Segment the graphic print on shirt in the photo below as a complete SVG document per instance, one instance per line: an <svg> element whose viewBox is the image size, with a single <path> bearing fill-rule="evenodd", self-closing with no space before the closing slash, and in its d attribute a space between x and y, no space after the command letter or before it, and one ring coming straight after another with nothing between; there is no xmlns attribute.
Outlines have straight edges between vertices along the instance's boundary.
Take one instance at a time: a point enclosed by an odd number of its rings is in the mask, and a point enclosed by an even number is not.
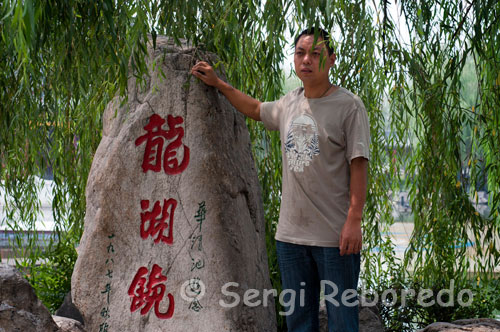
<svg viewBox="0 0 500 332"><path fill-rule="evenodd" d="M302 114L294 119L291 123L287 135L285 145L285 149L289 170L296 172L303 172L305 166L308 166L314 157L320 153L319 146L318 132L315 120L310 116L306 114Z"/></svg>

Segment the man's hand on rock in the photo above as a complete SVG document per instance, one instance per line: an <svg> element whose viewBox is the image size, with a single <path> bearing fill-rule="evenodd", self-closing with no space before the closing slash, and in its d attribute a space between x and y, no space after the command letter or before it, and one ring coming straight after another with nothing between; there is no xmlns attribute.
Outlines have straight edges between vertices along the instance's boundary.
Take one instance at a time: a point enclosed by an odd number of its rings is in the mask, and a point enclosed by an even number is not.
<svg viewBox="0 0 500 332"><path fill-rule="evenodd" d="M203 81L206 85L217 87L217 86L219 82L219 78L218 77L211 66L207 63L203 61L199 61L201 62L198 62L193 66L191 70L191 74Z"/></svg>
<svg viewBox="0 0 500 332"><path fill-rule="evenodd" d="M214 87L218 89L229 101L236 109L245 115L257 121L261 121L260 116L260 106L261 102L247 95L220 79L209 64L203 61L200 61L193 66L190 73L201 80L206 84Z"/></svg>

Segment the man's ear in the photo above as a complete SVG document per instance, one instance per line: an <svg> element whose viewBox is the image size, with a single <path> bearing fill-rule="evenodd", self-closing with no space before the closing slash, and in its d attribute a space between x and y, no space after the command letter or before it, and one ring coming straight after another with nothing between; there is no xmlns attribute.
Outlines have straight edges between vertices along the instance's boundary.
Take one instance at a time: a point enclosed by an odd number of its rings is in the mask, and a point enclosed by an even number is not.
<svg viewBox="0 0 500 332"><path fill-rule="evenodd" d="M335 63L336 59L336 55L337 54L333 53L329 56L330 67L333 67Z"/></svg>

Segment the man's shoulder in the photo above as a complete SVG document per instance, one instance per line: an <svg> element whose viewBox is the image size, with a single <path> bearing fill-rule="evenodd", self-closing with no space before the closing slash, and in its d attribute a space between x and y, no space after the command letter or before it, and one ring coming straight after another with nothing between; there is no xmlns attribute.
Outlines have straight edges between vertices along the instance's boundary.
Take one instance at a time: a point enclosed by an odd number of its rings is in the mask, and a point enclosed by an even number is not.
<svg viewBox="0 0 500 332"><path fill-rule="evenodd" d="M342 87L339 86L339 89L337 94L339 98L340 99L336 101L352 109L364 109L365 107L363 102L359 96L346 88Z"/></svg>
<svg viewBox="0 0 500 332"><path fill-rule="evenodd" d="M354 102L359 100L360 101L361 101L360 97L356 94L350 90L346 88L339 86L339 94L345 98L350 100Z"/></svg>
<svg viewBox="0 0 500 332"><path fill-rule="evenodd" d="M288 108L288 106L293 104L299 102L299 100L303 95L302 90L303 92L303 87L299 87L297 88L292 90L287 93L277 100L275 100L271 102L267 102L268 106L269 104L271 108L273 108L279 109Z"/></svg>
<svg viewBox="0 0 500 332"><path fill-rule="evenodd" d="M281 106L288 103L293 102L302 95L303 87L299 87L290 91L283 95L278 99L271 101L265 102L268 104L275 106Z"/></svg>
<svg viewBox="0 0 500 332"><path fill-rule="evenodd" d="M294 89L285 94L281 99L288 101L290 101L303 97L303 92L304 88L302 87L298 87Z"/></svg>

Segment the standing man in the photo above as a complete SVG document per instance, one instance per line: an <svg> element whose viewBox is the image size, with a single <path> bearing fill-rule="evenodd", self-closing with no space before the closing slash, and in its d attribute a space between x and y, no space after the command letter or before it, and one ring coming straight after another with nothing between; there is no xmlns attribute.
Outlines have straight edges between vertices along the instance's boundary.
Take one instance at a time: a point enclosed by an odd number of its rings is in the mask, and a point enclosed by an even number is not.
<svg viewBox="0 0 500 332"><path fill-rule="evenodd" d="M329 331L342 332L358 332L358 309L356 295L360 266L360 252L362 245L361 218L366 195L369 148L369 126L366 110L360 98L346 89L330 83L329 71L337 58L331 47L328 34L324 29L312 28L302 31L295 40L294 64L296 73L304 85L274 102L261 102L246 95L219 79L207 62L198 62L190 72L204 82L219 89L237 110L257 121L262 121L268 130L280 130L282 146L283 176L280 216L276 234L278 260L280 268L283 289L295 290L294 294L304 294L303 298L290 294L286 320L289 332L315 332L319 330L318 317L320 286L324 286Z"/></svg>

